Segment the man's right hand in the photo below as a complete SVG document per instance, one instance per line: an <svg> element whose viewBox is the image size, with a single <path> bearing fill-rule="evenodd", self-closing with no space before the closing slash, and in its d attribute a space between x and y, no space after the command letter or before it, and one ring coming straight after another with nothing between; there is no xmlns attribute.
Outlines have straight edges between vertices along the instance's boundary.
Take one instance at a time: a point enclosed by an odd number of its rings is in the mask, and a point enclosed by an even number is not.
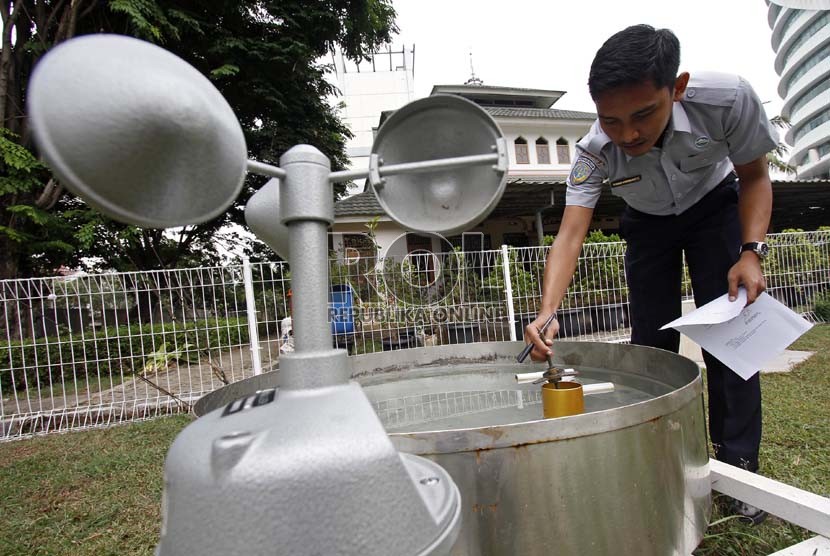
<svg viewBox="0 0 830 556"><path fill-rule="evenodd" d="M552 340L558 334L559 328L559 323L554 317L544 334L544 338L540 336L539 331L545 323L550 315L548 314L541 314L525 328L524 337L526 344L532 343L534 346L530 354L532 360L537 361L545 361L548 356L552 354Z"/></svg>

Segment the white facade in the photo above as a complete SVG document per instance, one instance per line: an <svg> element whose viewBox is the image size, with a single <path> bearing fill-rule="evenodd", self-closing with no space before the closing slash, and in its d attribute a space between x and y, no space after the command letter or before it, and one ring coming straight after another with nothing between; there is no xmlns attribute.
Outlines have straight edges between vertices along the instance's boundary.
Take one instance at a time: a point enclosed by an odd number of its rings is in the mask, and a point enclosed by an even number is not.
<svg viewBox="0 0 830 556"><path fill-rule="evenodd" d="M786 6L795 4L788 0L771 0L769 4L768 21L772 30L771 43L776 54L775 69L780 77L778 93L785 100L781 114L792 125L785 136L786 142L793 146L789 163L797 169L800 179L830 177L830 9L799 9Z"/></svg>
<svg viewBox="0 0 830 556"><path fill-rule="evenodd" d="M552 121L494 117L504 134L508 146L509 162L508 175L512 177L544 176L564 180L568 175L575 151L575 144L590 129L590 123L581 122ZM517 140L527 142L527 162L519 162L517 154ZM544 156L544 141L547 141L548 161L540 160L540 155Z"/></svg>

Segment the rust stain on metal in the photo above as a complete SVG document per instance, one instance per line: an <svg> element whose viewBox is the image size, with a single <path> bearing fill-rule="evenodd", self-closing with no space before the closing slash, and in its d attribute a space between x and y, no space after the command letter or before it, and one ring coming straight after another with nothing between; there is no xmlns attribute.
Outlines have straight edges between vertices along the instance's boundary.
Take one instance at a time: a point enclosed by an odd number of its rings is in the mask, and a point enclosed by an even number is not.
<svg viewBox="0 0 830 556"><path fill-rule="evenodd" d="M504 435L506 431L502 428L485 428L480 430L481 433L490 437L495 441L499 439Z"/></svg>

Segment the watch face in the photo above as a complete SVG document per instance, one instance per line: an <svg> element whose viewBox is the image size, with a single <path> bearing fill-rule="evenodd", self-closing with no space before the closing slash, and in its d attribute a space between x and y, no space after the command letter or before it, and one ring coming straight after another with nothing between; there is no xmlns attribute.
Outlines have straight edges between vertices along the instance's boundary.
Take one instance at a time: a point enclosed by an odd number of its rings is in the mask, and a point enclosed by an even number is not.
<svg viewBox="0 0 830 556"><path fill-rule="evenodd" d="M758 253L761 258L766 258L769 253L769 248L768 244L763 242L759 242L756 248L756 252Z"/></svg>

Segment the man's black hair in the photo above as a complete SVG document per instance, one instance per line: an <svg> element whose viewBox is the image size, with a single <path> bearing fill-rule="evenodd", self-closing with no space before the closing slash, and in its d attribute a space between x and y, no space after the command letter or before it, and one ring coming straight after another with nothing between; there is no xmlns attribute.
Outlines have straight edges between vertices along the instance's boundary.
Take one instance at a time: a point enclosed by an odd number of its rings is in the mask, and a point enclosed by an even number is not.
<svg viewBox="0 0 830 556"><path fill-rule="evenodd" d="M592 99L605 92L618 87L651 81L659 89L665 87L673 88L677 75L680 58L680 46L677 38L669 29L656 29L648 25L641 24L629 27L611 36L597 52L591 66L588 85Z"/></svg>

